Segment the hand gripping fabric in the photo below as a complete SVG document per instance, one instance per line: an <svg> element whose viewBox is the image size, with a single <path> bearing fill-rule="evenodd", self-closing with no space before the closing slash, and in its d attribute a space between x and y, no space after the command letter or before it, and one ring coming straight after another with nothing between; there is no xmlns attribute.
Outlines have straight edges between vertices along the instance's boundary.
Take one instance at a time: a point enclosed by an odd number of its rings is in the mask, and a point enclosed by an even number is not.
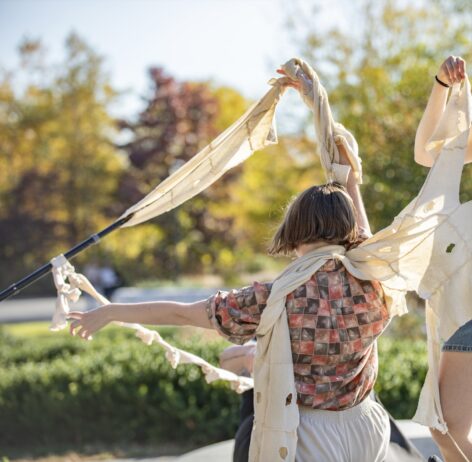
<svg viewBox="0 0 472 462"><path fill-rule="evenodd" d="M306 105L313 111L315 131L320 151L320 159L328 180L338 182L346 186L348 175L352 168L357 183L362 183L362 165L358 150L358 145L353 135L341 124L334 120L329 104L327 92L320 82L318 76L309 64L299 58L290 60L282 66L292 80L298 80L301 85L301 96ZM341 144L345 148L351 167L341 164L337 144Z"/></svg>

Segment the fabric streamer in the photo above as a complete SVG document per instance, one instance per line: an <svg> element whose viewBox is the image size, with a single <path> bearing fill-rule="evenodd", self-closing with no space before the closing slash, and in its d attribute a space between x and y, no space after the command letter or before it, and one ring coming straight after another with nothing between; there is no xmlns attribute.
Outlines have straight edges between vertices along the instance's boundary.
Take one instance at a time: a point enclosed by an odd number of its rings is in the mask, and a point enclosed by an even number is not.
<svg viewBox="0 0 472 462"><path fill-rule="evenodd" d="M148 329L136 323L113 322L113 324L136 330L136 336L142 340L147 346L156 343L164 348L166 358L174 369L180 364L196 364L201 368L208 383L218 380L224 380L229 382L232 389L239 393L253 388L253 378L239 376L227 370L215 367L198 356L181 349L174 347L163 339L157 331ZM87 293L103 305L111 303L103 295L98 292L83 274L76 273L74 268L64 256L60 255L52 260L53 266L52 272L55 284L58 291L58 297L56 303L56 311L49 330L56 331L67 327L66 319L69 312L69 303L78 301L82 291Z"/></svg>
<svg viewBox="0 0 472 462"><path fill-rule="evenodd" d="M304 97L311 109L316 108L314 124L320 147L320 157L323 168L328 174L328 180L336 180L345 185L350 167L339 164L339 155L335 141L341 142L345 147L358 182L362 181L362 171L357 144L352 134L341 125L333 120L326 91L321 84L315 71L301 59L293 58L281 66L290 77L273 78L268 82L272 87L263 97L256 102L234 123L210 143L161 183L140 201L125 211L120 218L133 214L132 218L121 227L130 227L148 220L168 211L188 200L211 185L227 171L247 159L256 151L278 142L275 121L275 108L287 87L283 85L292 79L300 81L307 93Z"/></svg>

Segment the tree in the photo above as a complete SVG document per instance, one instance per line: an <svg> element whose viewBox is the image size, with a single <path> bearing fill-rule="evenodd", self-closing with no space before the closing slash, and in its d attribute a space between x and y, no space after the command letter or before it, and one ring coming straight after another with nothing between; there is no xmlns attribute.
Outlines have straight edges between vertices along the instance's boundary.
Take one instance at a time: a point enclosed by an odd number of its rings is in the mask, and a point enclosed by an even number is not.
<svg viewBox="0 0 472 462"><path fill-rule="evenodd" d="M0 194L1 207L0 216L1 260L0 279L6 284L21 276L109 223L109 203L116 188L118 173L125 167L112 142L114 123L108 112L108 107L118 94L110 86L103 68L103 59L74 33L66 39L64 61L56 65L44 62L45 51L39 41L26 40L19 46L22 68L4 76L0 85L0 168L2 175ZM12 83L17 76L28 79L23 90Z"/></svg>
<svg viewBox="0 0 472 462"><path fill-rule="evenodd" d="M129 137L130 141L120 146L126 153L130 165L120 179L119 199L122 204L130 205L138 200L199 151L238 116L248 104L237 92L227 88L213 88L207 83L180 82L165 73L163 69L155 67L149 70L151 87L149 96L145 101L145 108L138 116L136 121L120 121L119 126ZM232 218L215 219L209 210L209 202L227 202L229 198L226 185L239 175L240 169L235 168L222 179L193 199L155 219L149 227L149 233L154 228L155 246L145 249L149 259L149 252L155 261L153 275L172 279L182 273L192 273L215 268L220 248L235 246L235 241L231 228Z"/></svg>
<svg viewBox="0 0 472 462"><path fill-rule="evenodd" d="M135 256L140 262L147 258L149 265L141 265L141 277L152 275L171 279L186 273L212 272L223 276L227 282L238 283L241 272L261 270L268 263L261 254L265 254L268 242L288 200L304 186L308 186L321 177L319 164L315 159L315 146L304 137L282 138L278 145L257 153L241 165L228 172L209 188L191 200L157 218L147 225L147 235L152 243ZM150 71L151 91L145 107L135 122L121 121L120 127L129 134L130 141L120 147L127 153L130 166L121 178L120 199L129 205L139 199L178 167L188 160L222 131L232 124L250 104L236 91L226 87L215 87L207 83L178 82L158 67ZM117 252L121 246L118 241L124 242L125 237L116 236L107 242ZM140 270L133 266L134 274Z"/></svg>

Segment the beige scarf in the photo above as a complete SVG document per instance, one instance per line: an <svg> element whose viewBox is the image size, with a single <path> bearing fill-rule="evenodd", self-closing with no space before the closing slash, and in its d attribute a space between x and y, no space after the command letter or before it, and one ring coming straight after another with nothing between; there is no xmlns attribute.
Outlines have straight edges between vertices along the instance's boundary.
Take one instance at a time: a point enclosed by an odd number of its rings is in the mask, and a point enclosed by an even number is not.
<svg viewBox="0 0 472 462"><path fill-rule="evenodd" d="M297 401L297 392L295 387L292 356L288 324L285 308L286 296L304 283L330 258L342 258L345 253L344 247L333 245L314 250L297 259L291 264L274 280L266 307L262 314L259 326L256 331L257 345L254 366L254 397L255 417L250 447L249 462L260 461L294 460L297 442L297 429L299 422L299 415Z"/></svg>
<svg viewBox="0 0 472 462"><path fill-rule="evenodd" d="M290 80L288 76L268 81L272 87L263 97L256 102L234 123L209 144L171 175L140 201L127 210L120 218L133 214L132 218L122 226L127 227L141 223L168 211L188 200L211 185L227 171L244 161L256 151L278 142L275 123L275 112L277 104L287 88L284 84ZM321 162L324 169L328 174L328 178L345 184L351 167L339 165L339 156L335 141L343 143L347 151L358 182L362 180L361 165L354 137L344 127L333 120L326 92L313 69L301 59L295 58L288 61L282 66L290 77L303 83L305 93L301 94L311 109L316 109L314 122L320 146Z"/></svg>

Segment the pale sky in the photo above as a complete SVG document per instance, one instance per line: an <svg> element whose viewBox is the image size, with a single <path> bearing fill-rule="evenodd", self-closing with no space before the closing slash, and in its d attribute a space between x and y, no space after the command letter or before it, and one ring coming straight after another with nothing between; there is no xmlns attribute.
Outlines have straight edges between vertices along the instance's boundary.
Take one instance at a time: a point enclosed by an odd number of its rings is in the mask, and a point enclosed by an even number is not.
<svg viewBox="0 0 472 462"><path fill-rule="evenodd" d="M23 37L40 38L47 48L51 58L57 60L62 56L64 39L73 29L106 59L106 66L114 86L121 90L128 89L128 93L113 110L116 115L131 116L143 107L139 97L147 92L147 68L152 65L160 65L178 79L201 80L213 79L216 83L234 87L247 97L258 98L268 90L267 80L276 75L274 71L279 65L298 53L285 26L287 16L294 2L307 11L313 8L314 2L309 0L215 0L0 0L0 67L11 69L18 65L17 46ZM319 13L330 24L349 25L351 14L348 0L318 1L324 6ZM286 96L287 107L295 102L296 94Z"/></svg>

